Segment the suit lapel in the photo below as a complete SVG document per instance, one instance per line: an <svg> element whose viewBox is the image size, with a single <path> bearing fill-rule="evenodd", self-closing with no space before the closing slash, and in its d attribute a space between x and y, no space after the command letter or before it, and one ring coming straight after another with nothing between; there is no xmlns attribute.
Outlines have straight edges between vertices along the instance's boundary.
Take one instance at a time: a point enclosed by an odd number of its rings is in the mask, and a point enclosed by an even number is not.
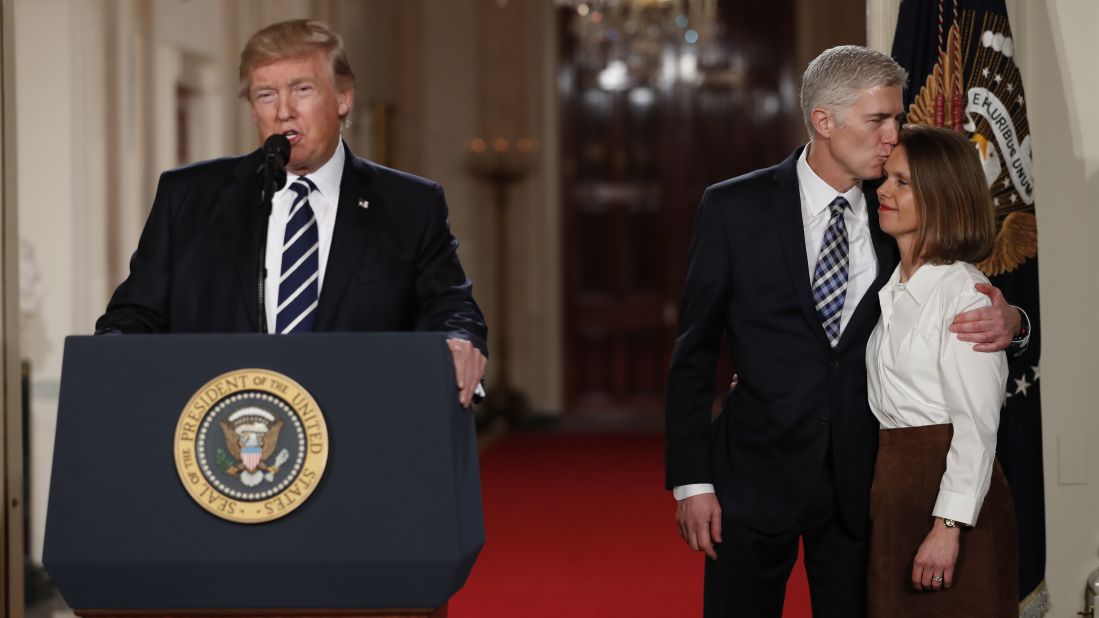
<svg viewBox="0 0 1099 618"><path fill-rule="evenodd" d="M804 228L801 212L801 199L796 169L797 162L803 148L799 148L786 160L777 166L774 178L775 182L773 191L771 195L772 209L775 214L783 251L787 264L787 270L790 275L800 308L813 331L824 345L830 345L813 303L810 276L805 245Z"/></svg>
<svg viewBox="0 0 1099 618"><path fill-rule="evenodd" d="M329 331L334 329L337 311L354 274L358 269L364 255L376 242L378 223L386 204L374 182L375 172L368 163L358 158L344 145L346 155L332 240L314 326L314 331Z"/></svg>
<svg viewBox="0 0 1099 618"><path fill-rule="evenodd" d="M235 182L226 185L219 194L218 206L236 215L228 219L240 228L238 233L230 236L242 239L236 248L236 257L235 261L244 311L250 324L250 330L254 332L258 329L258 288L260 233L263 222L263 209L260 200L260 179L256 172L260 163L259 150L245 158L234 172Z"/></svg>

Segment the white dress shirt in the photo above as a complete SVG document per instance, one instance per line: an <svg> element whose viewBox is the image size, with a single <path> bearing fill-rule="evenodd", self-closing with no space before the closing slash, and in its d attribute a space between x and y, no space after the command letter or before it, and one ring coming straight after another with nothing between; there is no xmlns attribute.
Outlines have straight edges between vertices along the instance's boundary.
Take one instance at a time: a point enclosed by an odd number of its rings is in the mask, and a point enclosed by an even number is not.
<svg viewBox="0 0 1099 618"><path fill-rule="evenodd" d="M948 330L956 314L990 305L990 299L973 288L978 283L988 283L988 279L970 263L957 262L946 265L923 264L906 283L900 283L900 266L879 293L881 317L868 343L866 357L869 404L884 429L952 423L953 434L937 499L930 514L974 526L989 487L996 448L997 432L1008 371L1006 353L979 353Z"/></svg>
<svg viewBox="0 0 1099 618"><path fill-rule="evenodd" d="M319 269L317 282L319 295L322 288L334 230L340 188L346 155L341 140L337 145L335 152L323 166L313 173L307 175L317 189L309 194L309 202L316 219L319 243L318 251ZM278 286L281 275L281 267L285 230L296 194L288 188L299 176L287 172L287 183L272 197L272 211L269 219L266 252L265 307L268 332L274 334L276 329Z"/></svg>
<svg viewBox="0 0 1099 618"><path fill-rule="evenodd" d="M815 173L806 161L811 144L802 151L797 163L797 174L800 192L803 229L807 258L807 275L811 287L824 235L831 217L830 204L841 194L848 202L849 208L845 209L844 219L849 244L848 255L848 281L844 304L841 311L840 333L845 329L857 306L871 286L877 275L878 266L870 231L866 200L860 182L842 193L832 187Z"/></svg>
<svg viewBox="0 0 1099 618"><path fill-rule="evenodd" d="M812 144L808 144L803 150L797 162L796 170L799 187L801 210L807 262L807 276L811 287L824 235L831 217L829 205L839 196L843 196L849 204L843 215L849 244L848 255L848 281L844 304L841 310L840 334L845 329L857 306L871 286L877 275L878 266L870 231L866 201L861 184L857 183L842 193L820 178L808 163L807 156ZM713 493L713 484L690 484L673 488L673 496L678 500L704 493Z"/></svg>

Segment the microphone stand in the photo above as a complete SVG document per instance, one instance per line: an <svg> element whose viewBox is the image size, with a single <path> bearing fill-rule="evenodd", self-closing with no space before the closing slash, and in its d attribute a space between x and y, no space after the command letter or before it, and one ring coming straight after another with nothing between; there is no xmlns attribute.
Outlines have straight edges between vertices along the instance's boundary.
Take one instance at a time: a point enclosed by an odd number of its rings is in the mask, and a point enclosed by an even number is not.
<svg viewBox="0 0 1099 618"><path fill-rule="evenodd" d="M257 271L257 289L258 295L257 316L258 332L265 335L268 331L265 300L267 271L266 266L266 256L269 221L272 210L273 194L286 182L286 174L279 160L278 154L265 149L264 163L262 167L263 185L261 192L261 218L258 267Z"/></svg>

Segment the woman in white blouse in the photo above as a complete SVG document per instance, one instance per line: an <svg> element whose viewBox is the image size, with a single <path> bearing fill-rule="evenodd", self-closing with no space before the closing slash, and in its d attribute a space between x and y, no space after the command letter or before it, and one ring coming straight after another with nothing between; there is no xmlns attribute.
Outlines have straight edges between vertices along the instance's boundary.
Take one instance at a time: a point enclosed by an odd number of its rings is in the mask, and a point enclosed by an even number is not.
<svg viewBox="0 0 1099 618"><path fill-rule="evenodd" d="M866 358L870 407L882 426L872 494L868 602L869 616L1018 616L1016 531L1009 487L995 458L997 432L1007 373L1006 354L977 352L947 330L956 314L990 304L988 298L973 287L989 280L972 264L986 258L994 246L995 224L990 194L974 145L956 131L912 124L901 131L900 140L885 165L886 179L878 190L880 228L896 239L902 262L879 293L881 317L869 341Z"/></svg>

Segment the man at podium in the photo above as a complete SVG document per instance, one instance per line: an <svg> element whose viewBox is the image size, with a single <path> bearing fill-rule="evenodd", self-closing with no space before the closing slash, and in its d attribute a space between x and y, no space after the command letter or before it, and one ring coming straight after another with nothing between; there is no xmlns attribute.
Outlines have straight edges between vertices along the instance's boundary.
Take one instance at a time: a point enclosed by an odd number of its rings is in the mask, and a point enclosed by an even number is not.
<svg viewBox="0 0 1099 618"><path fill-rule="evenodd" d="M340 37L322 23L302 19L273 24L255 33L242 51L239 70L240 95L249 105L260 143L281 134L290 145L285 184L272 191L269 217L262 197L266 147L247 155L200 162L162 173L149 217L131 261L129 276L119 285L96 325L96 333L352 332L421 330L446 332L453 357L461 405L468 406L485 368L488 331L456 252L458 243L450 232L444 193L438 184L355 157L339 133L352 108L355 80Z"/></svg>

